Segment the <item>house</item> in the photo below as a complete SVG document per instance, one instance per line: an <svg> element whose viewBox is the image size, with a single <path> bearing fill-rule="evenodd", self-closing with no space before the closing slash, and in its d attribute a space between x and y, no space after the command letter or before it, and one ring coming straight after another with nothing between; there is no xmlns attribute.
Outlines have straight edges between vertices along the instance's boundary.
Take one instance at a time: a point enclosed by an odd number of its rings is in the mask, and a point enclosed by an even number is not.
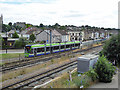
<svg viewBox="0 0 120 90"><path fill-rule="evenodd" d="M11 37L12 38L14 33L16 32L20 38L21 36L20 31L18 30L10 30L8 33L8 37Z"/></svg>
<svg viewBox="0 0 120 90"><path fill-rule="evenodd" d="M78 41L82 39L81 30L80 29L76 30L72 29L68 29L67 32L69 35L69 41Z"/></svg>
<svg viewBox="0 0 120 90"><path fill-rule="evenodd" d="M94 39L95 35L96 34L94 30L88 29L83 30L81 32L82 36L82 40L87 40Z"/></svg>
<svg viewBox="0 0 120 90"><path fill-rule="evenodd" d="M36 27L32 27L28 28L24 29L26 30L22 30L20 34L21 34L21 38L22 37L29 39L30 35L33 34L36 36L36 34L40 33L42 30Z"/></svg>
<svg viewBox="0 0 120 90"><path fill-rule="evenodd" d="M14 23L16 25L14 26L19 26L23 28L25 28L25 24L27 23L24 22L18 22Z"/></svg>
<svg viewBox="0 0 120 90"><path fill-rule="evenodd" d="M45 41L46 43L50 43L50 38L51 36L51 41L52 43L61 42L65 42L69 41L69 35L63 30L57 30L53 29L55 30L50 29L49 30L45 30L37 34L36 35L36 40L34 41Z"/></svg>
<svg viewBox="0 0 120 90"><path fill-rule="evenodd" d="M25 33L29 32L27 30L23 30L22 32L21 30L21 37L23 37L29 39L29 37L30 35Z"/></svg>
<svg viewBox="0 0 120 90"><path fill-rule="evenodd" d="M12 48L15 42L16 41L20 39L18 38L8 38L7 41L7 45L11 48Z"/></svg>
<svg viewBox="0 0 120 90"><path fill-rule="evenodd" d="M43 30L41 29L36 27L33 27L25 29L28 31L25 33L30 35L33 34L35 35L41 32Z"/></svg>

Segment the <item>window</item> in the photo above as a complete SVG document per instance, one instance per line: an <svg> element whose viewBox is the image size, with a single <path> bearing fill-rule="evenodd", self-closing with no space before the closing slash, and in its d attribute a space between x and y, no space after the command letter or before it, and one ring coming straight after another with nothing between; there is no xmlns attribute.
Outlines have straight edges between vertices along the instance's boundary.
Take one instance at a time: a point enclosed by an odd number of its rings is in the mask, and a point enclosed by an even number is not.
<svg viewBox="0 0 120 90"><path fill-rule="evenodd" d="M46 47L46 51L50 51L50 47Z"/></svg>
<svg viewBox="0 0 120 90"><path fill-rule="evenodd" d="M76 46L75 47L79 46L79 43L78 43L74 45Z"/></svg>
<svg viewBox="0 0 120 90"><path fill-rule="evenodd" d="M37 52L39 53L40 52L44 52L44 48L37 48Z"/></svg>
<svg viewBox="0 0 120 90"><path fill-rule="evenodd" d="M59 48L59 46L55 46L54 49L54 50L58 50Z"/></svg>
<svg viewBox="0 0 120 90"><path fill-rule="evenodd" d="M64 45L63 46L62 44L61 49L64 49Z"/></svg>
<svg viewBox="0 0 120 90"><path fill-rule="evenodd" d="M66 48L70 48L70 45L66 45Z"/></svg>
<svg viewBox="0 0 120 90"><path fill-rule="evenodd" d="M26 46L25 49L25 53L30 53L30 50L31 46Z"/></svg>
<svg viewBox="0 0 120 90"><path fill-rule="evenodd" d="M74 39L77 40L77 37Z"/></svg>

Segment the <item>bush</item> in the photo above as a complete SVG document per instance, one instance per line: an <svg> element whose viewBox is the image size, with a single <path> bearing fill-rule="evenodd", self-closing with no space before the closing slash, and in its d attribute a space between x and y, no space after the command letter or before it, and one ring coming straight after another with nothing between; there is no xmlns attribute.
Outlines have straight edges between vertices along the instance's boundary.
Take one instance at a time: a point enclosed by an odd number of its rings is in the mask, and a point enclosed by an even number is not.
<svg viewBox="0 0 120 90"><path fill-rule="evenodd" d="M104 82L111 82L112 80L112 78L115 72L115 67L111 64L113 63L111 63L103 56L99 57L99 58L95 66L95 71L98 75L99 79L99 81Z"/></svg>
<svg viewBox="0 0 120 90"><path fill-rule="evenodd" d="M91 69L86 73L87 75L87 76L91 77L92 81L94 81L98 79L98 75L93 68L89 68Z"/></svg>
<svg viewBox="0 0 120 90"><path fill-rule="evenodd" d="M23 48L27 43L25 38L20 38L19 40L15 41L14 47L17 48Z"/></svg>
<svg viewBox="0 0 120 90"><path fill-rule="evenodd" d="M120 65L120 32L118 35L114 36L113 36L108 40L106 41L104 47L103 45L103 49L100 53L101 57L102 55L106 56L106 57L109 61L114 62L115 60L115 65L119 65L118 64Z"/></svg>
<svg viewBox="0 0 120 90"><path fill-rule="evenodd" d="M19 38L19 36L16 31L15 32L12 37L15 38Z"/></svg>

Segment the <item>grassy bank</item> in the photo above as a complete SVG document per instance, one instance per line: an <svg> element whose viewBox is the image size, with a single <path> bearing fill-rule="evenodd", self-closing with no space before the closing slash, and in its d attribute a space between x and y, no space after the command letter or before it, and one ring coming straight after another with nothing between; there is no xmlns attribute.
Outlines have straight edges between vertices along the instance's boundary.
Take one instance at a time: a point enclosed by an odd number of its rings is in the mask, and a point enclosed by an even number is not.
<svg viewBox="0 0 120 90"><path fill-rule="evenodd" d="M8 53L6 54L0 54L0 57L2 60L7 59L15 58L19 58L19 54L22 58L24 55L24 53Z"/></svg>
<svg viewBox="0 0 120 90"><path fill-rule="evenodd" d="M42 64L39 64L34 66L21 69L20 69L6 73L2 75L2 81L8 80L9 79L16 78L18 76L26 74L31 73L33 72L41 69L44 68L44 70L47 70L51 68L49 66L53 64L56 64L56 68L58 65L61 65L65 63L70 61L69 58L70 60L71 56L62 56L62 57L57 59L53 59L49 61Z"/></svg>
<svg viewBox="0 0 120 90"><path fill-rule="evenodd" d="M93 82L90 77L85 74L80 74L82 75L80 76L77 75L81 75L77 73L77 71L76 71L72 73L72 81L69 80L69 73L64 73L64 74L60 76L61 77L53 81L47 85L40 88L81 88L79 87L83 85L83 88L86 88L93 84L97 82L98 81Z"/></svg>

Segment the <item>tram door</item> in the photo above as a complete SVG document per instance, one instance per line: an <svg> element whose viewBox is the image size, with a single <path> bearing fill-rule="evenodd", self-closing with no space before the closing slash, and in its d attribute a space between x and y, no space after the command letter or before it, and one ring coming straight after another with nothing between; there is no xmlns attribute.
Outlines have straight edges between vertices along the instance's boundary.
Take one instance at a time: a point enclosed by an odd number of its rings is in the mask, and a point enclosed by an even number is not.
<svg viewBox="0 0 120 90"><path fill-rule="evenodd" d="M37 48L35 48L34 51L34 56L37 56Z"/></svg>
<svg viewBox="0 0 120 90"><path fill-rule="evenodd" d="M50 53L53 53L53 47L50 47Z"/></svg>

